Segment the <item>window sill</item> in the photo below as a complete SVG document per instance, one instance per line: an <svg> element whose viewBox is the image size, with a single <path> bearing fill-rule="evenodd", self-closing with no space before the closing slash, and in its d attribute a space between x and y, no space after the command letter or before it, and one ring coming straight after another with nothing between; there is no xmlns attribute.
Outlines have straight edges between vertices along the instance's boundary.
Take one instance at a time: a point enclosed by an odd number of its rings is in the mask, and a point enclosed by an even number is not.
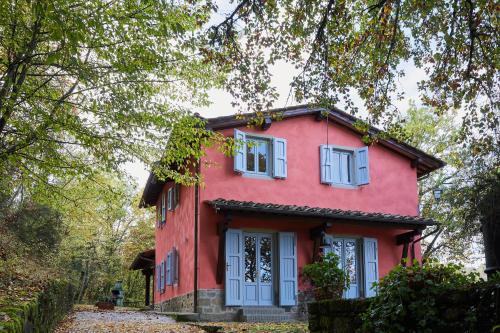
<svg viewBox="0 0 500 333"><path fill-rule="evenodd" d="M346 189L353 189L351 190L359 189L360 187L356 185L339 184L331 184L331 186L335 188Z"/></svg>
<svg viewBox="0 0 500 333"><path fill-rule="evenodd" d="M245 173L241 173L242 176L248 178L262 179L267 180L271 180L276 179L268 175L259 174L247 173L243 172Z"/></svg>

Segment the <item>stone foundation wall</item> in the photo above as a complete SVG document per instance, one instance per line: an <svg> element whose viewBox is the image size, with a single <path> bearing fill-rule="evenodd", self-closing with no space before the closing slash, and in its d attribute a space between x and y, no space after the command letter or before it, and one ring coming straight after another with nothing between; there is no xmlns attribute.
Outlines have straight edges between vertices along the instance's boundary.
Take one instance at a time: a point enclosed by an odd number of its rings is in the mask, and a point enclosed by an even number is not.
<svg viewBox="0 0 500 333"><path fill-rule="evenodd" d="M223 321L233 321L238 320L238 311L241 307L225 307L225 294L223 289L202 289L198 291L198 303L196 311L200 316L200 320ZM165 301L160 304L154 304L154 310L162 312L179 312L192 313L194 306L194 293L188 293ZM297 320L306 321L308 316L307 307L307 303L313 300L309 294L303 292L299 292L298 301L298 305L293 307L287 307L286 311L291 311Z"/></svg>
<svg viewBox="0 0 500 333"><path fill-rule="evenodd" d="M314 296L311 292L303 291L299 291L298 296L298 305L291 308L291 312L294 312L295 316L296 319L300 321L307 321L308 319L308 304L315 301L315 297Z"/></svg>
<svg viewBox="0 0 500 333"><path fill-rule="evenodd" d="M194 293L188 293L165 301L161 302L163 303L155 304L154 307L155 311L164 312L187 312L192 313L194 308Z"/></svg>

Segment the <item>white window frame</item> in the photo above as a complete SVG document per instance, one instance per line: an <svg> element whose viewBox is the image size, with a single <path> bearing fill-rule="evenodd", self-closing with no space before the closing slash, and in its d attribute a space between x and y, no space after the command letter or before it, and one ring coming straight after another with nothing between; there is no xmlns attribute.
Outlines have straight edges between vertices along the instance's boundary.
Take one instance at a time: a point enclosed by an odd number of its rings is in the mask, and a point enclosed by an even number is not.
<svg viewBox="0 0 500 333"><path fill-rule="evenodd" d="M355 156L355 149L338 148L334 146L332 150L336 153L340 154L339 163L338 168L339 166L339 175L342 181L331 183L335 186L352 186L357 187L356 183L355 179L356 179ZM347 176L351 181L347 182L342 179L343 175L343 169L342 156L348 156L350 162L348 163L349 165L347 172Z"/></svg>
<svg viewBox="0 0 500 333"><path fill-rule="evenodd" d="M272 142L273 142L271 137L254 135L247 133L245 141L245 153L246 157L245 162L245 169L244 174L246 175L268 177L272 177L272 173L273 147ZM258 144L253 146L254 152L254 161L255 171L247 170L248 160L248 141L261 142L266 142L267 146L266 172L262 172L258 171L258 157L257 150Z"/></svg>
<svg viewBox="0 0 500 333"><path fill-rule="evenodd" d="M166 205L165 201L166 199L166 195L165 191L162 191L161 204L161 225L165 224L166 222Z"/></svg>
<svg viewBox="0 0 500 333"><path fill-rule="evenodd" d="M344 245L346 240L355 240L356 244L356 269L357 285L359 289L358 296L357 298L361 298L366 297L365 282L366 278L365 265L365 257L364 250L363 237L356 236L340 235L329 234L324 236L329 238L333 241L338 240L342 240ZM341 250L343 254L340 263L341 267L345 272L345 244ZM343 297L345 299L345 291Z"/></svg>

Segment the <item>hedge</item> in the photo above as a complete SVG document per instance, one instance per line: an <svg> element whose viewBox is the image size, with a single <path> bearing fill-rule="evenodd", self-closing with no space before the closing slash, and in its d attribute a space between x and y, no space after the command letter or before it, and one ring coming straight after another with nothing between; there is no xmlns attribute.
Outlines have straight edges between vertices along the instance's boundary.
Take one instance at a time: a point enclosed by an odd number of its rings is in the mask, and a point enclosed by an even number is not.
<svg viewBox="0 0 500 333"><path fill-rule="evenodd" d="M64 281L53 281L31 301L20 305L4 306L0 307L0 315L7 316L7 321L0 321L0 332L4 333L51 333L61 319L72 309L75 292L73 285Z"/></svg>
<svg viewBox="0 0 500 333"><path fill-rule="evenodd" d="M322 332L349 333L355 332L356 328L360 328L362 323L360 315L368 309L370 303L370 299L338 299L336 300L326 300L310 303L308 304L309 322L309 329L311 333Z"/></svg>
<svg viewBox="0 0 500 333"><path fill-rule="evenodd" d="M446 329L431 330L434 332L475 332L479 333L500 332L500 289L499 285L484 283L478 283L465 290L456 290L440 295L433 306L439 309L440 318L446 323ZM362 314L367 311L372 299L362 299L346 300L328 300L310 303L308 304L309 320L309 328L311 333L325 333L370 332L366 329L362 329ZM406 327L411 326L403 320L397 323Z"/></svg>

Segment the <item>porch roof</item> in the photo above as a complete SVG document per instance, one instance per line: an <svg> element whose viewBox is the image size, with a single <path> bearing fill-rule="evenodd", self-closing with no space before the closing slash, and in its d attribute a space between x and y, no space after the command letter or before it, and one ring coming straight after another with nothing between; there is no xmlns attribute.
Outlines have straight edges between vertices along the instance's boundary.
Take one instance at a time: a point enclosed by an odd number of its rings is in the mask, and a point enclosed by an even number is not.
<svg viewBox="0 0 500 333"><path fill-rule="evenodd" d="M227 211L268 214L276 215L320 218L324 220L341 220L377 223L385 224L387 226L402 227L416 229L425 229L425 227L438 224L435 220L416 216L410 216L380 213L336 209L315 207L266 203L260 203L248 201L241 201L218 198L217 199L205 202L213 206L216 210Z"/></svg>
<svg viewBox="0 0 500 333"><path fill-rule="evenodd" d="M132 270L136 270L152 268L154 267L155 257L155 248L154 248L138 253L131 265L129 269Z"/></svg>

